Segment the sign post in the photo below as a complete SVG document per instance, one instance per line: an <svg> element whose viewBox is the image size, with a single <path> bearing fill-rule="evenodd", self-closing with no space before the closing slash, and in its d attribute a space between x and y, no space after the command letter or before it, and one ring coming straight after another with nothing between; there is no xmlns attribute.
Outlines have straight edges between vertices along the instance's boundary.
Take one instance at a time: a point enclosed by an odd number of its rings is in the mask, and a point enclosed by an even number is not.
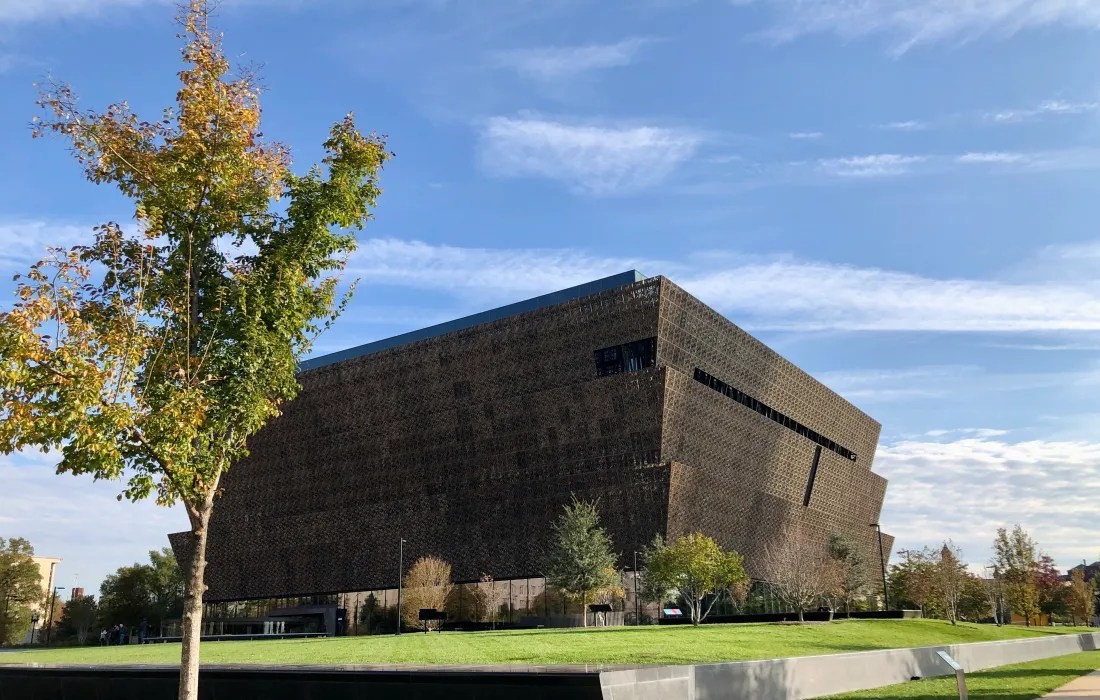
<svg viewBox="0 0 1100 700"><path fill-rule="evenodd" d="M936 653L955 672L960 700L968 700L968 693L966 685L964 669L945 651L940 651Z"/></svg>

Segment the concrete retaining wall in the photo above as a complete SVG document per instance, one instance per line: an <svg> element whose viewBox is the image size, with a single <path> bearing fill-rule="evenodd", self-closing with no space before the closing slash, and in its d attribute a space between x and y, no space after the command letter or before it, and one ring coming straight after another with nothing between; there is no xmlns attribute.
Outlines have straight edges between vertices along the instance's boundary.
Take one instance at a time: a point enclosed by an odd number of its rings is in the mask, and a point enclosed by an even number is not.
<svg viewBox="0 0 1100 700"><path fill-rule="evenodd" d="M1100 649L1100 632L1077 635L1057 635L1017 640L754 661L626 670L600 673L604 700L649 700L658 698L684 700L723 700L745 698L756 700L779 700L813 698L901 683L913 678L951 675L951 671L936 653L945 650L968 672L1085 651Z"/></svg>

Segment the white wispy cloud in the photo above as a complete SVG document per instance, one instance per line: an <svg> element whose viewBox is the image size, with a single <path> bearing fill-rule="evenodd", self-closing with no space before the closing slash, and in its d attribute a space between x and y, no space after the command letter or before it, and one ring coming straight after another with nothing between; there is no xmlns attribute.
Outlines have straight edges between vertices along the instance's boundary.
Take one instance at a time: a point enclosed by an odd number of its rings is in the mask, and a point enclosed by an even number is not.
<svg viewBox="0 0 1100 700"><path fill-rule="evenodd" d="M903 402L911 404L927 400L939 401L958 396L959 388L965 386L969 395L992 396L1024 392L1050 392L1071 387L1077 390L1092 391L1093 387L1100 386L1100 366L1089 366L1074 371L1046 372L1011 371L1005 372L991 371L978 365L932 365L886 369L867 369L819 372L815 377L846 398L868 404L882 405ZM982 438L990 435L976 434ZM985 429L964 429L974 431Z"/></svg>
<svg viewBox="0 0 1100 700"><path fill-rule="evenodd" d="M875 268L805 261L791 258L741 259L702 253L689 259L667 260L601 256L577 249L483 249L433 245L421 242L386 239L365 241L351 262L352 271L373 284L398 285L445 292L487 302L512 301L633 268L650 275L664 274L738 322L754 329L793 329L805 331L928 331L979 332L1100 331L1100 286L1094 283L1065 284L1055 281L1008 282L993 280L931 277Z"/></svg>
<svg viewBox="0 0 1100 700"><path fill-rule="evenodd" d="M49 222L41 220L17 220L5 222L0 221L0 263L10 266L21 272L22 268L39 260L46 256L48 247L68 247L82 243L90 243L94 237L90 227L73 224Z"/></svg>
<svg viewBox="0 0 1100 700"><path fill-rule="evenodd" d="M1063 568L1074 565L1084 558L1096 560L1100 529L1095 517L1094 495L1100 486L1100 443L1061 441L1015 441L992 435L973 435L950 441L908 440L881 445L876 456L874 470L890 480L882 520L885 529L898 537L897 548L937 545L949 537L962 547L965 561L981 566L987 563L996 528L1020 523Z"/></svg>
<svg viewBox="0 0 1100 700"><path fill-rule="evenodd" d="M926 160L926 156L914 155L884 154L869 155L822 159L818 161L817 168L821 171L831 175L846 177L856 177L867 178L896 176L908 173L912 165L920 163Z"/></svg>
<svg viewBox="0 0 1100 700"><path fill-rule="evenodd" d="M984 117L987 121L1004 124L1020 123L1051 115L1077 115L1100 111L1100 103L1094 102L1069 102L1064 100L1056 99L1044 101L1033 107L1001 110L986 113Z"/></svg>
<svg viewBox="0 0 1100 700"><path fill-rule="evenodd" d="M563 182L575 190L598 195L614 194L638 190L658 183L695 153L702 139L698 134L687 130L650 126L612 126L569 123L527 116L513 117L496 116L483 125L480 142L480 161L489 174L505 177L542 177Z"/></svg>
<svg viewBox="0 0 1100 700"><path fill-rule="evenodd" d="M1057 150L1043 150L1027 152L985 151L970 151L954 155L937 153L879 154L827 158L808 164L804 162L788 163L785 172L794 181L805 180L798 175L808 167L812 167L815 173L826 177L852 180L882 178L911 174L935 174L979 165L996 166L997 172L1021 174L1100 169L1100 149L1083 147Z"/></svg>
<svg viewBox="0 0 1100 700"><path fill-rule="evenodd" d="M1091 241L1087 242L1049 246L1044 249L1045 253L1064 259L1080 258L1083 257L1095 259L1100 259L1100 241Z"/></svg>
<svg viewBox="0 0 1100 700"><path fill-rule="evenodd" d="M774 11L774 23L769 34L779 40L791 40L807 34L828 33L845 40L882 34L889 41L891 52L899 56L916 46L941 42L964 43L984 36L1009 37L1023 30L1058 26L1093 30L1100 28L1100 4L1086 0L816 0L756 0ZM749 4L744 0L739 0L734 4Z"/></svg>
<svg viewBox="0 0 1100 700"><path fill-rule="evenodd" d="M536 248L495 249L459 247L393 239L372 239L362 243L350 262L349 270L373 284L396 285L436 291L449 291L490 301L514 300L579 284L629 269L656 269L664 264L655 260L636 258L610 258L572 249Z"/></svg>
<svg viewBox="0 0 1100 700"><path fill-rule="evenodd" d="M957 157L955 162L967 164L1015 164L1025 162L1028 160L1027 156L1020 153L1006 152L970 152Z"/></svg>
<svg viewBox="0 0 1100 700"><path fill-rule="evenodd" d="M501 51L494 55L499 66L514 70L526 76L542 80L557 80L570 78L589 71L627 66L633 63L644 46L653 42L652 39L635 37L609 44L593 44L574 46L541 47Z"/></svg>
<svg viewBox="0 0 1100 700"><path fill-rule="evenodd" d="M189 529L183 510L157 507L151 500L137 503L116 500L124 484L107 481L94 481L89 477L55 473L56 455L28 452L0 457L0 536L28 538L39 555L59 557L63 560L57 570L57 584L69 587L76 585L84 586L89 594L98 594L98 586L104 576L121 566L145 559L147 551L168 546L167 533Z"/></svg>
<svg viewBox="0 0 1100 700"><path fill-rule="evenodd" d="M820 139L823 135L823 133L818 131L814 131L810 132L792 132L788 134L789 138L797 140L813 140Z"/></svg>
<svg viewBox="0 0 1100 700"><path fill-rule="evenodd" d="M939 429L927 431L925 435L929 437L943 437L951 435L964 435L972 437L981 438L999 437L1008 434L1009 431L999 429L981 428L953 428L951 429Z"/></svg>
<svg viewBox="0 0 1100 700"><path fill-rule="evenodd" d="M896 131L907 131L909 132L926 130L930 127L927 123L915 120L908 120L906 121L896 121L880 125L881 129Z"/></svg>

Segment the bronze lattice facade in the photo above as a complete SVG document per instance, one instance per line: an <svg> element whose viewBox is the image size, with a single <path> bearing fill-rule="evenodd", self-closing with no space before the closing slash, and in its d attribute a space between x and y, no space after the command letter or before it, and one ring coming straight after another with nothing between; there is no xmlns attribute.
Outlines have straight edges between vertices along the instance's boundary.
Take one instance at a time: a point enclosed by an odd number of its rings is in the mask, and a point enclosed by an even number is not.
<svg viewBox="0 0 1100 700"><path fill-rule="evenodd" d="M499 580L541 576L551 525L571 496L599 500L602 519L625 563L657 533L670 537L699 530L742 552L752 575L766 545L791 521L804 521L824 542L829 533L845 533L865 549L867 561L878 561L875 531L887 481L871 471L880 424L668 280L630 273L303 364L301 395L251 442L251 456L227 473L211 525L207 559L208 601L358 591L395 586L399 539L405 538L405 562L433 553L453 563L455 580L470 582L486 571ZM186 534L171 536L178 554L189 548Z"/></svg>

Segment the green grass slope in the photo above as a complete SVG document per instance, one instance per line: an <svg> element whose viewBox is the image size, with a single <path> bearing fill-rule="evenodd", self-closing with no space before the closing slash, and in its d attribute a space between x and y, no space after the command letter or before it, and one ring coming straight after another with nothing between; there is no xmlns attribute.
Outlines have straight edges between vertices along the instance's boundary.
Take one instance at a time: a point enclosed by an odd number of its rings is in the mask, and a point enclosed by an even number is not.
<svg viewBox="0 0 1100 700"><path fill-rule="evenodd" d="M998 668L967 675L968 694L971 700L1032 700L1100 667L1100 652L1084 652L1070 655ZM949 700L959 698L955 679L951 677L923 680L851 694L832 696L829 700L852 700L863 699L886 700Z"/></svg>
<svg viewBox="0 0 1100 700"><path fill-rule="evenodd" d="M953 625L937 620L887 620L875 621L843 620L829 624L790 626L763 624L705 625L696 629L689 626L637 627L480 632L408 633L401 636L371 636L294 640L208 642L201 645L204 664L267 664L290 665L337 664L508 664L523 665L576 664L671 664L726 661L836 653L1032 637L1087 631L1082 628L1029 628L968 624ZM25 663L116 665L179 663L179 644L157 644L140 646L68 648L0 654L0 664Z"/></svg>

